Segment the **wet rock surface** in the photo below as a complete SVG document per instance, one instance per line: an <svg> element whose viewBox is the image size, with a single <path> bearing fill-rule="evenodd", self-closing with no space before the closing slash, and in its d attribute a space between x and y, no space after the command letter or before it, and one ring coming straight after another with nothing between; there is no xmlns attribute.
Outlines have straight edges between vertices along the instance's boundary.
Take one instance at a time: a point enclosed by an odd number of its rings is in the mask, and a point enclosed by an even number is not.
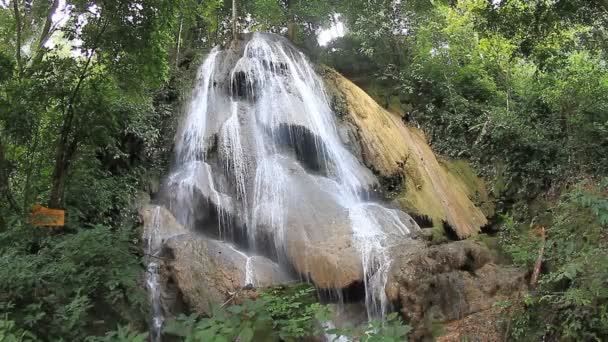
<svg viewBox="0 0 608 342"><path fill-rule="evenodd" d="M342 140L349 148L364 164L375 172L386 190L394 193L395 201L402 209L411 214L428 217L433 220L435 226L440 227L444 221L455 230L456 238L465 238L478 233L487 222L483 212L472 201L477 189L469 189L468 185L441 164L426 141L424 134L415 128L407 126L398 115L389 112L383 108L359 87L332 69L324 67L324 77L334 108L340 121L340 135Z"/></svg>
<svg viewBox="0 0 608 342"><path fill-rule="evenodd" d="M168 240L163 254L168 259L167 268L189 307L195 311L209 314L212 305L221 305L248 285L256 287L264 287L289 281L289 277L281 271L277 264L261 256L253 256L248 263L248 256L231 245L220 241L207 239L196 234L182 234ZM249 275L252 279L247 279Z"/></svg>
<svg viewBox="0 0 608 342"><path fill-rule="evenodd" d="M286 159L279 163L286 169L287 179L293 190L299 196L288 196L286 205L285 242L286 254L290 262L299 274L315 283L318 287L326 289L340 289L361 280L363 276L363 271L359 257L353 245L351 224L347 209L341 205L332 195L332 189L339 186L326 178L306 174L303 167Z"/></svg>

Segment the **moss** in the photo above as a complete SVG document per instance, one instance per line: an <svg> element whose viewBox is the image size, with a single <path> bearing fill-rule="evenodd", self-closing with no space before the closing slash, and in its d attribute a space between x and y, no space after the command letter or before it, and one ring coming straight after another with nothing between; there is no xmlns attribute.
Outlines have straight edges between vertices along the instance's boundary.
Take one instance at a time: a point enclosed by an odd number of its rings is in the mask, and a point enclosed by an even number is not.
<svg viewBox="0 0 608 342"><path fill-rule="evenodd" d="M452 167L453 171L441 165L422 132L404 124L402 117L384 109L388 107L399 114L403 113L399 99L393 99L390 93L373 84L369 85L368 91L385 100L382 107L360 88L333 70L326 68L324 75L329 95L333 92L340 93L345 103L348 110L344 113L337 105L339 101L334 105L348 123L355 127L357 135L362 147L362 157L365 164L373 169L385 188L398 206L412 214L429 217L439 232L443 230L443 221L448 222L460 239L476 234L487 222L484 213L492 213L492 207L486 205L485 211L480 210L471 199L479 192L477 203L486 203L487 193L482 181L476 178L466 163L459 163Z"/></svg>
<svg viewBox="0 0 608 342"><path fill-rule="evenodd" d="M485 216L489 218L495 216L495 207L492 199L487 189L485 182L481 178L477 176L470 164L464 160L453 160L446 158L440 158L439 161L442 166L448 173L458 179L465 188L466 194L473 203L480 208Z"/></svg>
<svg viewBox="0 0 608 342"><path fill-rule="evenodd" d="M511 263L510 257L507 254L502 247L500 242L500 238L497 236L491 236L487 234L480 234L473 239L480 242L487 247L490 252L491 252L494 259L497 263L502 264L507 264Z"/></svg>

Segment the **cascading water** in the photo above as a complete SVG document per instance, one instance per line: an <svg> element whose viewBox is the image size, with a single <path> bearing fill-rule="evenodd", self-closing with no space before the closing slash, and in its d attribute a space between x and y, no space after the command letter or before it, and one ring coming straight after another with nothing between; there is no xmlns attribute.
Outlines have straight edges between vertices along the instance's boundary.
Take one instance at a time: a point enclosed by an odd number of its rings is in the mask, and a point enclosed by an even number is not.
<svg viewBox="0 0 608 342"><path fill-rule="evenodd" d="M369 317L384 316L389 306L385 290L391 259L391 249L418 227L407 214L366 200L366 192L376 185L376 179L342 143L323 83L305 56L282 38L274 35L255 33L243 44L237 40L228 50L213 49L200 68L198 82L189 108L176 139L176 167L168 182L171 208L180 222L193 229L201 226L200 222L214 222L218 230L214 236L233 242L248 253L266 255L320 287L340 289L360 280L365 286L365 299ZM256 274L250 256L246 256L246 282L255 285ZM345 257L351 253L359 258L353 267L343 267L342 262L354 262Z"/></svg>
<svg viewBox="0 0 608 342"><path fill-rule="evenodd" d="M159 231L160 229L160 207L156 207L153 217L151 229L147 231L145 237L147 244L147 256L148 260L146 278L146 286L150 296L152 313L151 330L151 340L154 342L160 341L161 335L161 331L164 321L164 317L161 302L161 287L159 279L159 263L154 259L160 251L161 244Z"/></svg>

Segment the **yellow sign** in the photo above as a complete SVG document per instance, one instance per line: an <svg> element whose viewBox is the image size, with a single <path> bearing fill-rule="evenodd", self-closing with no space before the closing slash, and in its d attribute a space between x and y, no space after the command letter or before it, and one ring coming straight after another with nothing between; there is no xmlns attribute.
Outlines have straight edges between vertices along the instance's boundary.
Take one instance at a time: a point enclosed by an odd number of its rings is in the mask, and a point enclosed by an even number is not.
<svg viewBox="0 0 608 342"><path fill-rule="evenodd" d="M64 210L51 209L44 207L40 205L33 205L31 213L29 219L30 224L37 226L63 226L65 214Z"/></svg>

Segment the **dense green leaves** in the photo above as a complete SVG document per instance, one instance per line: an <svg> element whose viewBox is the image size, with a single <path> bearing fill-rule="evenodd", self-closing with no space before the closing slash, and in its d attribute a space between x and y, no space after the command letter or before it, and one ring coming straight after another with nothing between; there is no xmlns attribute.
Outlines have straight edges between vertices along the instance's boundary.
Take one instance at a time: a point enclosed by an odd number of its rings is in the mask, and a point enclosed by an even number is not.
<svg viewBox="0 0 608 342"><path fill-rule="evenodd" d="M608 290L605 283L608 278L608 201L605 184L593 184L583 183L564 195L560 201L550 210L552 214L538 220L548 220L547 236L544 259L546 263L547 272L541 275L538 292L524 300L522 309L515 317L515 329L510 333L517 339L534 336L540 339L549 337L576 340L605 340L608 336ZM516 263L529 267L537 257L540 244L540 238L526 238L526 229L517 228L512 220L506 220L507 229L503 233L503 244Z"/></svg>
<svg viewBox="0 0 608 342"><path fill-rule="evenodd" d="M457 157L467 157L474 161L482 173L497 184L494 195L508 203L516 198L533 197L551 185L581 173L606 174L608 144L606 132L608 105L605 94L608 81L608 67L605 59L606 49L590 37L598 32L606 15L605 8L594 3L571 7L559 2L509 0L494 5L482 0L466 0L451 2L408 1L399 6L390 1L375 0L356 2L352 7L354 12L345 11L350 32L349 45L337 44L327 60L348 72L352 72L350 59L344 66L332 56L358 55L374 64L376 93L384 105L399 103L402 107L393 109L409 111L408 118L422 125L435 149L439 152ZM580 13L596 13L596 20L585 17Z"/></svg>
<svg viewBox="0 0 608 342"><path fill-rule="evenodd" d="M329 307L319 304L313 287L307 284L292 286L280 286L263 291L257 300L246 300L242 305L234 305L227 308L215 308L211 317L199 319L196 315L188 316L183 315L168 323L165 329L165 333L183 338L184 341L211 341L218 342L239 340L244 342L255 341L299 341L324 335L336 339L343 336L355 341L367 342L394 341L406 341L411 328L403 323L396 313L390 314L385 322L374 320L360 327L347 326L338 329L326 324L331 318L332 313Z"/></svg>
<svg viewBox="0 0 608 342"><path fill-rule="evenodd" d="M16 322L18 327L25 328L38 338L51 339L68 338L72 340L82 339L91 331L104 327L112 327L116 322L139 321L146 310L147 299L138 283L140 268L130 234L122 230L114 232L107 228L100 226L89 229L83 229L71 234L55 234L35 228L20 228L14 225L11 230L0 234L0 314Z"/></svg>
<svg viewBox="0 0 608 342"><path fill-rule="evenodd" d="M133 203L137 190L151 186L149 179L167 164L168 139L160 131L171 135L171 89L157 90L165 86L169 78L172 45L178 17L176 8L183 3L160 1L66 1L61 22L51 20L61 1L16 1L3 2L0 8L0 183L0 308L1 335L24 340L81 340L90 335L103 335L120 324L134 325L140 331L145 329L147 299L140 283L142 268L138 259L137 217ZM66 208L66 226L58 229L32 227L25 222L33 203ZM144 335L130 333L128 328L122 328L106 336L107 340L145 340Z"/></svg>

